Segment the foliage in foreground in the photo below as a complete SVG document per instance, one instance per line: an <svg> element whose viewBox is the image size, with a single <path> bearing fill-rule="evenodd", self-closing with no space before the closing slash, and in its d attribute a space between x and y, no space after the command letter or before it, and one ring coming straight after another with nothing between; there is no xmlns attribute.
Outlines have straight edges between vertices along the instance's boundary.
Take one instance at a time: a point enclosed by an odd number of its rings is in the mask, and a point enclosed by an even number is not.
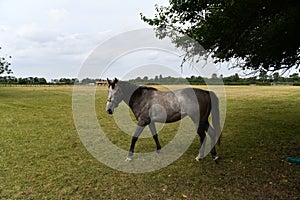
<svg viewBox="0 0 300 200"><path fill-rule="evenodd" d="M11 74L12 72L12 70L10 68L11 63L9 62L8 61L6 57L2 57L1 55L0 60L0 74L7 73L7 74ZM8 57L11 58L11 56ZM1 51L1 46L0 49Z"/></svg>
<svg viewBox="0 0 300 200"><path fill-rule="evenodd" d="M207 1L205 0L170 0L170 5L164 7L156 6L156 16L152 19L142 15L142 20L156 28L156 32L159 38L170 37L177 46L183 48L186 52L185 60L192 58L196 55L203 55L203 49L199 47L198 43L204 47L218 62L228 61L233 58L237 66L246 69L256 70L261 69L272 71L281 69L298 68L300 63L299 61L300 51L299 29L300 19L300 1L294 1L247 0L240 1L216 0ZM195 43L191 42L190 38L197 42Z"/></svg>

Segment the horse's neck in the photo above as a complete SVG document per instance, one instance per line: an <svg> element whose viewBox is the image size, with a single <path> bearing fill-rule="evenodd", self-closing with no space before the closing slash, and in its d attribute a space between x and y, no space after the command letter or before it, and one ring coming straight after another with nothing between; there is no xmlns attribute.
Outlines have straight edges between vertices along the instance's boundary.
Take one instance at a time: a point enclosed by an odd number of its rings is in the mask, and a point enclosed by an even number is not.
<svg viewBox="0 0 300 200"><path fill-rule="evenodd" d="M129 102L132 95L136 89L140 87L140 86L134 84L129 82L121 81L120 82L120 86L123 92L123 99L126 104L129 105Z"/></svg>

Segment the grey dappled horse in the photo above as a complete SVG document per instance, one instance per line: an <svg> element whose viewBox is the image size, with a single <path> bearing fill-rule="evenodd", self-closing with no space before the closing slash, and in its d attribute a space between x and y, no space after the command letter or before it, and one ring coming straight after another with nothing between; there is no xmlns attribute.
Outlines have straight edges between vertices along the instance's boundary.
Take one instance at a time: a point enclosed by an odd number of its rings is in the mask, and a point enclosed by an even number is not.
<svg viewBox="0 0 300 200"><path fill-rule="evenodd" d="M173 91L163 92L151 87L140 86L124 81L119 81L115 78L114 80L107 79L109 88L106 109L107 114L113 114L114 110L119 104L123 100L131 109L138 122L134 135L132 138L131 144L128 156L126 160L131 160L134 152L135 144L142 132L144 128L148 125L155 141L158 153L161 148L155 126L155 122L164 123L170 123L180 120L186 116L190 117L194 123L198 134L200 137L200 148L201 150L201 145L205 140L206 135L205 130L211 138L212 142L211 154L214 161L218 161L218 157L215 149L215 139L221 134L220 125L219 108L218 99L214 93L209 91L193 88L189 88ZM208 118L212 111L212 116L213 128L209 125ZM199 151L199 155L195 158L197 161L203 157L203 152Z"/></svg>

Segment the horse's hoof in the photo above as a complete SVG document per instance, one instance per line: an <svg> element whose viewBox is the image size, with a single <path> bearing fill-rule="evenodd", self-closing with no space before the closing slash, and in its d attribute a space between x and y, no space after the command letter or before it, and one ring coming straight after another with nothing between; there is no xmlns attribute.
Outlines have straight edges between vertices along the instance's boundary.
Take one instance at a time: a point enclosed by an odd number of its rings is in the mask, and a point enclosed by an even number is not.
<svg viewBox="0 0 300 200"><path fill-rule="evenodd" d="M219 163L218 162L220 158L221 157L215 156L213 159L214 162L215 160L215 163Z"/></svg>
<svg viewBox="0 0 300 200"><path fill-rule="evenodd" d="M202 160L201 156L198 155L195 159L197 162L201 160Z"/></svg>
<svg viewBox="0 0 300 200"><path fill-rule="evenodd" d="M161 152L160 148L159 150L156 151L157 154L160 154Z"/></svg>
<svg viewBox="0 0 300 200"><path fill-rule="evenodd" d="M128 157L124 160L127 162L131 161L133 159L130 157Z"/></svg>

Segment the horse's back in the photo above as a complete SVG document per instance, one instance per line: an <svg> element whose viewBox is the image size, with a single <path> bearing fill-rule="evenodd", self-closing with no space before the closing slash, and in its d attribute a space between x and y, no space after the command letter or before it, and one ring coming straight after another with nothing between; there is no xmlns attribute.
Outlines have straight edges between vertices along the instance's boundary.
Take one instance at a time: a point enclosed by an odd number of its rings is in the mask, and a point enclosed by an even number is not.
<svg viewBox="0 0 300 200"><path fill-rule="evenodd" d="M150 111L149 113L153 121L160 122L168 123L173 122L180 120L183 116L180 109L180 105L178 101L178 98L176 98L176 93L172 92L152 91L151 97L148 100L150 107L149 106Z"/></svg>

